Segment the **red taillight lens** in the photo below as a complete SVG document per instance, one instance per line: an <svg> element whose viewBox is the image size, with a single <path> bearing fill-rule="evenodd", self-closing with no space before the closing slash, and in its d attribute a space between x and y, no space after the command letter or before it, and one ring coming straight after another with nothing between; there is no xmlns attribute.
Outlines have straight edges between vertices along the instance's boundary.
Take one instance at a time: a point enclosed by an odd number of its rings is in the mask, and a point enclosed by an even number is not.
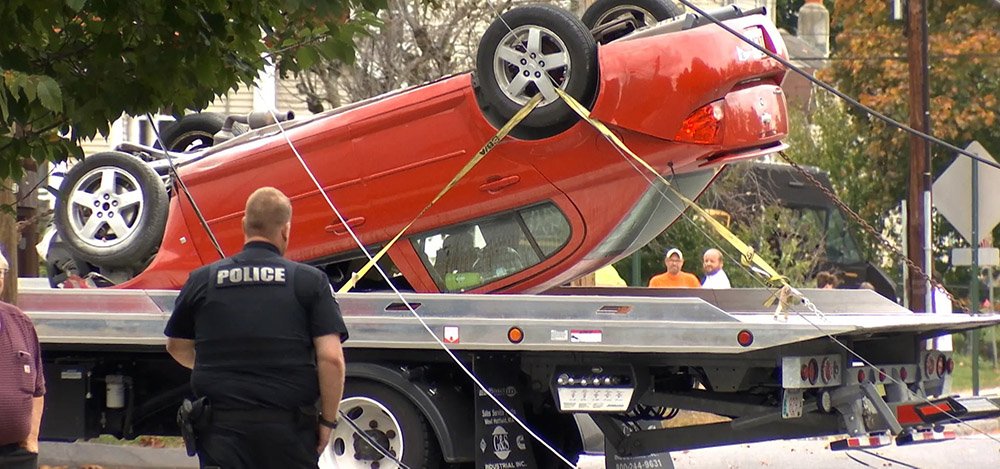
<svg viewBox="0 0 1000 469"><path fill-rule="evenodd" d="M857 376L859 384L860 383L864 383L866 379L866 373L864 368L858 370Z"/></svg>
<svg viewBox="0 0 1000 469"><path fill-rule="evenodd" d="M816 359L810 359L808 366L808 380L810 384L816 384L819 374L819 367Z"/></svg>
<svg viewBox="0 0 1000 469"><path fill-rule="evenodd" d="M933 353L928 353L925 358L924 369L924 379L933 377L936 368L936 364L935 357Z"/></svg>
<svg viewBox="0 0 1000 469"><path fill-rule="evenodd" d="M942 376L945 372L946 362L944 355L939 355L937 359L936 366L936 371L938 376Z"/></svg>
<svg viewBox="0 0 1000 469"><path fill-rule="evenodd" d="M900 371L899 375L901 380L905 382L906 381L908 377L908 373L907 369L904 367L900 369Z"/></svg>
<svg viewBox="0 0 1000 469"><path fill-rule="evenodd" d="M954 369L954 360L950 358L949 358L946 363L946 370L948 374L952 374Z"/></svg>
<svg viewBox="0 0 1000 469"><path fill-rule="evenodd" d="M832 361L828 358L824 358L822 368L822 375L821 377L824 384L828 383L832 380L833 376L833 366Z"/></svg>
<svg viewBox="0 0 1000 469"><path fill-rule="evenodd" d="M721 138L724 115L723 101L717 101L704 106L695 111L685 119L675 137L676 140L686 142L701 144L709 144L718 143Z"/></svg>
<svg viewBox="0 0 1000 469"><path fill-rule="evenodd" d="M880 369L879 368L878 381L880 382L884 382L886 378L886 372L884 368Z"/></svg>

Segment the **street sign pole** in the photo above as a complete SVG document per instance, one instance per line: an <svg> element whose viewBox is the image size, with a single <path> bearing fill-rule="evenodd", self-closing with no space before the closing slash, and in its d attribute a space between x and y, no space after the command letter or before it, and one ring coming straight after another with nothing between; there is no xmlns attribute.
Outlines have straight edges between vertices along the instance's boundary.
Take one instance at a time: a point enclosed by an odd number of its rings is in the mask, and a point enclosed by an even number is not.
<svg viewBox="0 0 1000 469"><path fill-rule="evenodd" d="M977 315L979 307L979 191L979 161L973 161L971 165L972 207L972 237L971 241L972 249L972 260L970 286L970 314ZM971 344L972 378L973 396L979 396L979 335L978 330L974 329L969 331L971 335Z"/></svg>

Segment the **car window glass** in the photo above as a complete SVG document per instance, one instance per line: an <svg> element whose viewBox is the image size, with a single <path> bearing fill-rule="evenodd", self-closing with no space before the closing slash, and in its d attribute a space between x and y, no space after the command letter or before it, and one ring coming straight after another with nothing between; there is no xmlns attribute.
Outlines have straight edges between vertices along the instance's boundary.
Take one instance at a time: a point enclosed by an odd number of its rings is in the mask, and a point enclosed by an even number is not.
<svg viewBox="0 0 1000 469"><path fill-rule="evenodd" d="M509 212L473 222L449 227L437 232L428 233L411 238L411 242L440 289L449 292L462 292L507 277L537 264L563 246L569 238L569 225L562 213L552 205L548 204L513 212Z"/></svg>

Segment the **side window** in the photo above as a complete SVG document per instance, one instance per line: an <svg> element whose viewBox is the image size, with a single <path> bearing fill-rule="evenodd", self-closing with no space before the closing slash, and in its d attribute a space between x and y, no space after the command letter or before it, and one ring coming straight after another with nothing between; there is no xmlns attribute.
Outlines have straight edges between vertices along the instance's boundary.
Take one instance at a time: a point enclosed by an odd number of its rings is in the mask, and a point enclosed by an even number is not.
<svg viewBox="0 0 1000 469"><path fill-rule="evenodd" d="M462 292L507 277L537 264L557 251L568 241L570 234L569 224L561 212L553 204L544 204L498 215L475 221L412 237L411 242L440 289L449 292Z"/></svg>

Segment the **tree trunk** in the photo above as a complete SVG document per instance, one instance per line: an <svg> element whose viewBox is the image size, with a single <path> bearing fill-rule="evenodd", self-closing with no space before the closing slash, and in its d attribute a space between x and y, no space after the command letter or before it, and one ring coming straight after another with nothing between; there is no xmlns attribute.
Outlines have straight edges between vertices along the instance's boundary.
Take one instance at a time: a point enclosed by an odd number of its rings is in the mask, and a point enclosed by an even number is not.
<svg viewBox="0 0 1000 469"><path fill-rule="evenodd" d="M18 259L17 255L19 238L18 234L16 216L16 195L12 189L17 183L7 179L0 187L0 248L7 259L9 267L5 279L3 292L0 296L0 300L16 305L17 297Z"/></svg>

